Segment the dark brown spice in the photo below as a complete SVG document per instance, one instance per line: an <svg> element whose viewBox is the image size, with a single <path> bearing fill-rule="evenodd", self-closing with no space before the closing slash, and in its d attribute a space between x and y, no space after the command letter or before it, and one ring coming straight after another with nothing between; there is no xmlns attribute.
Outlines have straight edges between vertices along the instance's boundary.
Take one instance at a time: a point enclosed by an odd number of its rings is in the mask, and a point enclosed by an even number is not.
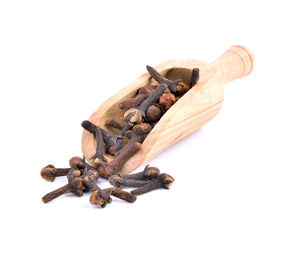
<svg viewBox="0 0 300 255"><path fill-rule="evenodd" d="M82 169L72 169L68 172L67 176L68 180L68 184L64 186L45 195L41 200L45 203L49 202L58 197L64 194L68 193L72 193L76 195L77 196L82 196L84 192L88 192L97 181L100 175L97 170L96 170L87 164L86 164L84 158L83 160L84 168Z"/></svg>
<svg viewBox="0 0 300 255"><path fill-rule="evenodd" d="M198 81L200 76L200 72L199 68L193 68L191 76L190 85L190 87L193 87Z"/></svg>
<svg viewBox="0 0 300 255"><path fill-rule="evenodd" d="M49 181L53 182L54 181L56 177L62 176L66 176L70 170L72 168L56 168L52 165L48 165L42 169L41 172L41 177L46 180Z"/></svg>
<svg viewBox="0 0 300 255"><path fill-rule="evenodd" d="M102 131L99 129L98 128L95 132L96 142L96 151L95 153L90 159L94 161L94 162L98 160L103 160L101 161L107 162L107 160L104 155L104 145Z"/></svg>
<svg viewBox="0 0 300 255"><path fill-rule="evenodd" d="M164 173L160 175L156 180L149 182L143 186L140 187L131 191L131 193L137 195L141 195L156 189L162 188L169 189L169 188L172 184L174 182L174 178L171 176L167 174Z"/></svg>
<svg viewBox="0 0 300 255"><path fill-rule="evenodd" d="M54 181L56 177L65 176L66 176L71 169L78 169L83 168L82 160L80 157L76 156L77 157L72 157L69 161L70 168L56 168L52 165L48 165L41 170L41 175L45 180L53 182Z"/></svg>
<svg viewBox="0 0 300 255"><path fill-rule="evenodd" d="M145 140L147 136L151 131L152 128L150 124L146 123L140 123L142 124L135 125L130 132L130 140L125 147L124 147L115 154L115 157L117 157L122 151L127 150L127 146L130 144L137 143L141 143Z"/></svg>
<svg viewBox="0 0 300 255"><path fill-rule="evenodd" d="M122 130L124 126L118 122L112 119L110 119L106 121L106 125L107 127L111 127L119 130Z"/></svg>
<svg viewBox="0 0 300 255"><path fill-rule="evenodd" d="M132 128L131 133L131 138L130 143L136 143L134 142L142 143L147 136L151 131L152 128L150 124L146 123L143 123L136 125Z"/></svg>
<svg viewBox="0 0 300 255"><path fill-rule="evenodd" d="M103 208L105 208L106 205L112 201L111 197L110 197L112 192L111 189L105 189L103 190L98 187L94 190L93 191L90 197L90 203L94 205L98 205L102 207Z"/></svg>
<svg viewBox="0 0 300 255"><path fill-rule="evenodd" d="M133 127L131 126L138 124L142 122L144 115L143 117L143 112L141 111L137 108L132 108L125 112L124 117L129 125L129 127ZM123 128L122 132L124 130Z"/></svg>
<svg viewBox="0 0 300 255"><path fill-rule="evenodd" d="M72 191L70 184L68 184L55 190L49 193L44 196L43 195L42 201L45 203L47 203L60 196L68 193L71 193Z"/></svg>
<svg viewBox="0 0 300 255"><path fill-rule="evenodd" d="M68 183L71 183L74 179L79 177L82 176L84 170L82 169L71 169L68 173L67 175Z"/></svg>
<svg viewBox="0 0 300 255"><path fill-rule="evenodd" d="M112 201L110 197L111 195L123 200L131 203L136 200L136 195L130 193L116 188L111 188L102 190L97 184L100 175L99 170L87 164L83 159L84 169L71 169L68 173L68 184L45 195L42 199L43 203L47 203L60 196L67 193L73 193L78 196L82 196L83 192L92 192L90 199L90 203L99 205L104 208L108 202L109 203Z"/></svg>
<svg viewBox="0 0 300 255"><path fill-rule="evenodd" d="M112 175L109 179L109 183L113 186L118 188L129 187L140 187L148 183L148 181L144 180L127 179L123 179L120 175Z"/></svg>
<svg viewBox="0 0 300 255"><path fill-rule="evenodd" d="M138 90L138 91L137 95L133 98L130 98L123 101L119 104L119 108L122 109L128 110L128 109L137 107L153 92L156 88L155 86L147 85L142 87Z"/></svg>
<svg viewBox="0 0 300 255"><path fill-rule="evenodd" d="M69 166L73 169L83 169L84 167L84 161L81 157L77 156L73 157L69 160Z"/></svg>
<svg viewBox="0 0 300 255"><path fill-rule="evenodd" d="M168 110L176 101L176 99L174 95L174 94L171 93L169 89L167 90L161 95L159 100L159 104L164 110Z"/></svg>
<svg viewBox="0 0 300 255"><path fill-rule="evenodd" d="M87 120L82 122L82 127L91 133L95 135L96 134L96 130L101 130L102 132L103 139L106 146L106 151L112 155L116 155L114 154L123 147L123 141L121 136L114 136L110 134L110 133L94 124Z"/></svg>
<svg viewBox="0 0 300 255"><path fill-rule="evenodd" d="M131 203L135 202L137 198L136 195L133 194L129 192L124 191L118 188L113 188L112 192L112 196L116 197L127 202Z"/></svg>
<svg viewBox="0 0 300 255"><path fill-rule="evenodd" d="M147 110L146 117L148 121L153 123L154 122L158 121L161 117L163 113L163 112L160 106L155 104L153 105L151 105Z"/></svg>
<svg viewBox="0 0 300 255"><path fill-rule="evenodd" d="M136 173L127 175L123 175L122 178L123 179L127 179L144 180L153 180L157 179L160 175L160 172L158 168L157 167L153 167L149 165L146 165L143 171Z"/></svg>
<svg viewBox="0 0 300 255"><path fill-rule="evenodd" d="M72 182L64 186L49 193L44 196L43 195L42 201L45 203L47 203L60 196L68 193L72 193L76 195L77 196L81 196L83 195L84 187L81 179L79 178L74 178Z"/></svg>
<svg viewBox="0 0 300 255"><path fill-rule="evenodd" d="M92 193L90 197L90 203L92 204L101 206L103 209L106 205L106 204L111 202L112 200L110 196L114 196L127 202L132 203L135 201L136 201L136 195L130 193L117 188L100 189L100 187L98 186L96 186Z"/></svg>
<svg viewBox="0 0 300 255"><path fill-rule="evenodd" d="M172 93L178 95L176 96L181 96L189 90L190 86L184 83L179 79L175 80L170 80L164 77L152 67L147 65L146 68L149 73L153 79L155 79L157 82L167 84L167 85L169 89Z"/></svg>
<svg viewBox="0 0 300 255"><path fill-rule="evenodd" d="M119 155L115 157L112 161L108 163L104 162L96 162L95 167L99 169L101 176L101 177L106 178L110 177L111 175L119 173L121 169L128 159L129 159L141 149L141 144L139 143L128 143L120 153Z"/></svg>
<svg viewBox="0 0 300 255"><path fill-rule="evenodd" d="M162 84L156 88L156 90L137 108L133 108L124 113L124 117L129 125L133 126L134 125L141 123L144 117L145 118L146 116L146 112L149 107L157 102L160 97L166 89L166 85ZM124 135L125 133L128 129L124 131L124 128L122 134Z"/></svg>
<svg viewBox="0 0 300 255"><path fill-rule="evenodd" d="M172 81L164 77L152 67L148 65L147 64L146 68L149 73L153 79L160 83L161 84L167 84L168 87L173 94L174 92L175 94L177 85L180 80L176 80Z"/></svg>
<svg viewBox="0 0 300 255"><path fill-rule="evenodd" d="M147 94L138 94L136 97L127 99L128 100L125 100L119 104L119 108L122 109L128 110L128 109L139 106L148 96Z"/></svg>
<svg viewBox="0 0 300 255"><path fill-rule="evenodd" d="M176 89L176 96L181 96L185 94L190 88L190 86L185 83L184 83L180 81L181 82L178 82Z"/></svg>

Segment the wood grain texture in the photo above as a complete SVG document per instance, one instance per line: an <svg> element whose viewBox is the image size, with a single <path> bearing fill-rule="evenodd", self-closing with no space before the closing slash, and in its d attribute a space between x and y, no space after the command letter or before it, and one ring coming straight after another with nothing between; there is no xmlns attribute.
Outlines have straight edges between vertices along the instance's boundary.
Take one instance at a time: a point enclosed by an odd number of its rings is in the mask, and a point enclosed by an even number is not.
<svg viewBox="0 0 300 255"><path fill-rule="evenodd" d="M192 88L171 107L163 116L155 126L142 145L142 149L123 166L122 173L130 173L142 164L145 163L178 141L197 130L210 120L216 116L220 110L224 99L224 84L232 80L246 76L252 71L254 64L254 58L251 52L246 48L242 46L233 46L211 64L207 64L197 60L170 60L154 68L163 75L171 79L182 78L184 82L189 82L192 69L196 67L200 69L200 78L196 85ZM137 89L148 84L158 84L146 73L134 81L104 102L90 117L89 121L115 134L119 131L108 129L105 125L106 119L114 119L124 124L123 116L125 111L118 108L119 101L132 97L136 94ZM95 152L96 142L92 134L84 130L82 138L82 152L88 160ZM112 156L106 155L110 161Z"/></svg>

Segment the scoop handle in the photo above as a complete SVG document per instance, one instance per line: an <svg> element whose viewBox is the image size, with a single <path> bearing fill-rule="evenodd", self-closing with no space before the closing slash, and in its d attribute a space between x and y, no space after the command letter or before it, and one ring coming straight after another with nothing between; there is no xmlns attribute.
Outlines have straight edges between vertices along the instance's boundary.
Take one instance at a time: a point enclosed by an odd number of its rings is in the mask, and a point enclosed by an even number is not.
<svg viewBox="0 0 300 255"><path fill-rule="evenodd" d="M218 69L220 77L223 83L226 83L233 80L244 77L251 73L254 65L254 57L252 53L246 47L237 45L238 46L233 46L229 48L226 52L213 62L210 65L210 67L214 67Z"/></svg>

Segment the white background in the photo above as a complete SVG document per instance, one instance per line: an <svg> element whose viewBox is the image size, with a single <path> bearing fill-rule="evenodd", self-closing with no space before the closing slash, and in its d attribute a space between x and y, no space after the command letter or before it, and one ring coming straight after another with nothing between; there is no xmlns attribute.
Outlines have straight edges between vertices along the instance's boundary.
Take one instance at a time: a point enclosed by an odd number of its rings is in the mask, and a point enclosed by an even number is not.
<svg viewBox="0 0 300 255"><path fill-rule="evenodd" d="M185 254L300 254L300 236L299 107L299 69L299 25L300 21L298 1L125 1L9 1L0 1L0 38L1 180L1 239L0 254L163 254L187 253ZM255 56L255 68L249 76L226 85L224 105L219 115L204 127L148 162L175 177L175 182L169 191L160 190L142 196L132 205L115 200L103 210L89 204L89 194L79 198L68 194L48 204L43 204L40 199L44 194L66 183L65 177L50 183L40 178L40 169L49 163L66 168L70 157L81 154L81 121L85 119L107 98L145 72L145 64L155 66L168 59L191 58L211 62L231 46L238 44L247 46ZM101 180L100 184L103 188L109 186Z"/></svg>

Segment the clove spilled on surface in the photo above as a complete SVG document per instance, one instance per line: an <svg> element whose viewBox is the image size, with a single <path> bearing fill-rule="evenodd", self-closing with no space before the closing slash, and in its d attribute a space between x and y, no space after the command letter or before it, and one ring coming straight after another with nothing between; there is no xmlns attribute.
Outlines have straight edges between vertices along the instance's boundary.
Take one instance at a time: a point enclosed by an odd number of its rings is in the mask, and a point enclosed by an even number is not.
<svg viewBox="0 0 300 255"><path fill-rule="evenodd" d="M127 202L132 203L136 200L136 195L122 190L117 188L110 188L102 190L98 185L97 182L100 176L99 170L89 165L84 160L84 165L83 169L74 168L69 170L67 176L68 180L68 184L45 195L42 199L43 203L47 203L58 197L68 193L72 193L78 196L82 196L83 193L92 192L90 199L90 203L101 206L103 208L113 200L109 196L114 196Z"/></svg>
<svg viewBox="0 0 300 255"><path fill-rule="evenodd" d="M137 195L141 195L157 189L162 188L169 189L172 184L173 184L174 180L175 179L171 176L167 174L164 173L160 175L156 180L148 182L148 183L130 192L133 194Z"/></svg>

